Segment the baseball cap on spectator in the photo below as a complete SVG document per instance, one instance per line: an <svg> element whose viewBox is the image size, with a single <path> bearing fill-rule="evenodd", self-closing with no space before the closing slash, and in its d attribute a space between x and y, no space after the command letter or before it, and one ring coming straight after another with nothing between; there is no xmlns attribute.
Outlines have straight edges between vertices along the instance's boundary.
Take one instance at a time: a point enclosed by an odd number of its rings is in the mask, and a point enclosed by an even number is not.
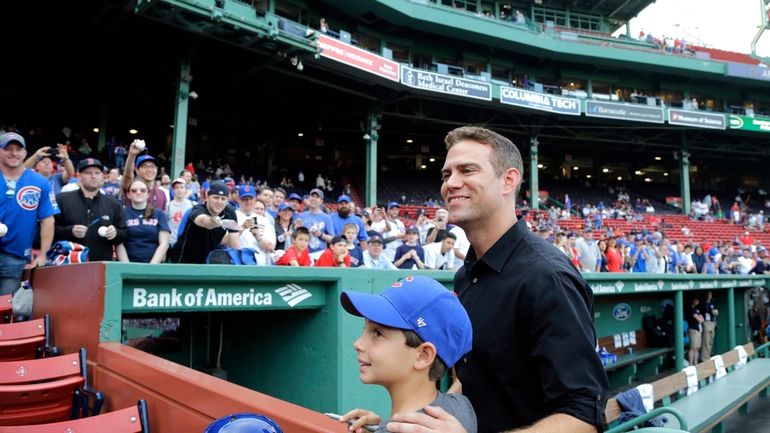
<svg viewBox="0 0 770 433"><path fill-rule="evenodd" d="M376 234L372 235L370 235L368 242L369 244L374 243L378 243L383 244L383 240L381 236L382 235Z"/></svg>
<svg viewBox="0 0 770 433"><path fill-rule="evenodd" d="M253 186L249 185L243 185L239 187L239 197L241 198L250 197L255 198L256 196L256 192Z"/></svg>
<svg viewBox="0 0 770 433"><path fill-rule="evenodd" d="M173 189L173 187L177 184L180 183L186 185L186 181L182 178L178 178L174 180L171 185Z"/></svg>
<svg viewBox="0 0 770 433"><path fill-rule="evenodd" d="M708 251L708 255L714 257L712 256L716 256L719 252L719 251L716 247L713 247Z"/></svg>
<svg viewBox="0 0 770 433"><path fill-rule="evenodd" d="M396 208L400 208L400 204L394 201L389 203L388 204L388 209L390 209L396 207Z"/></svg>
<svg viewBox="0 0 770 433"><path fill-rule="evenodd" d="M292 206L286 203L281 203L278 208L279 213L280 212L284 210L289 209L292 211L293 214L294 210Z"/></svg>
<svg viewBox="0 0 770 433"><path fill-rule="evenodd" d="M20 134L13 132L8 132L0 135L0 148L6 148L6 146L12 143L18 143L22 148L26 148L26 144L24 138Z"/></svg>
<svg viewBox="0 0 770 433"><path fill-rule="evenodd" d="M577 236L578 235L574 232L570 232L567 234L567 238L576 238Z"/></svg>
<svg viewBox="0 0 770 433"><path fill-rule="evenodd" d="M324 199L324 195L323 191L317 188L315 188L310 191L309 195L317 194L322 200Z"/></svg>
<svg viewBox="0 0 770 433"><path fill-rule="evenodd" d="M341 235L337 235L332 238L330 243L328 244L331 246L339 243L343 243L347 244L347 238Z"/></svg>
<svg viewBox="0 0 770 433"><path fill-rule="evenodd" d="M435 280L424 276L409 276L391 285L382 293L374 294L350 291L344 291L340 296L340 303L347 312L388 327L413 331L425 342L433 344L436 348L437 356L449 369L465 354L471 350L472 342L472 330L470 320L467 313L456 296Z"/></svg>
<svg viewBox="0 0 770 433"><path fill-rule="evenodd" d="M291 200L296 200L301 202L303 198L296 193L291 193L288 198L289 202Z"/></svg>
<svg viewBox="0 0 770 433"><path fill-rule="evenodd" d="M148 161L155 163L156 163L156 159L150 155L142 155L138 157L137 156L135 163L135 167L138 168L144 163Z"/></svg>
<svg viewBox="0 0 770 433"><path fill-rule="evenodd" d="M417 234L419 234L419 230L414 227L408 227L410 228L406 229L406 234L412 233Z"/></svg>
<svg viewBox="0 0 770 433"><path fill-rule="evenodd" d="M79 172L83 171L85 168L92 167L98 167L100 170L104 170L104 166L102 164L98 159L90 158L85 158L78 163L77 170Z"/></svg>
<svg viewBox="0 0 770 433"><path fill-rule="evenodd" d="M644 235L640 233L641 234L637 234L635 238L636 241L642 241L644 239Z"/></svg>
<svg viewBox="0 0 770 433"><path fill-rule="evenodd" d="M344 194L339 196L337 201L338 203L345 202L350 203L351 201L350 197L348 195L344 195ZM323 197L322 194L321 197Z"/></svg>
<svg viewBox="0 0 770 433"><path fill-rule="evenodd" d="M229 191L227 186L224 182L220 181L210 182L209 196L214 195L218 195L228 197L229 195Z"/></svg>

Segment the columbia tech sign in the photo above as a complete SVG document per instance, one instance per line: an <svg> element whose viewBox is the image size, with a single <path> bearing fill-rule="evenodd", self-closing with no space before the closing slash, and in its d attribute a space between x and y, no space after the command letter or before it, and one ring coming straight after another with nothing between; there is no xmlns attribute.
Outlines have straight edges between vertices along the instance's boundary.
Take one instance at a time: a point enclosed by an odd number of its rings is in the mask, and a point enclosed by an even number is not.
<svg viewBox="0 0 770 433"><path fill-rule="evenodd" d="M236 286L224 284L210 284L206 287L187 285L166 285L153 283L152 285L126 285L123 294L123 312L131 312L225 311L230 310L246 311L251 310L299 309L321 308L326 303L324 286L317 284L307 284L303 282L302 284Z"/></svg>

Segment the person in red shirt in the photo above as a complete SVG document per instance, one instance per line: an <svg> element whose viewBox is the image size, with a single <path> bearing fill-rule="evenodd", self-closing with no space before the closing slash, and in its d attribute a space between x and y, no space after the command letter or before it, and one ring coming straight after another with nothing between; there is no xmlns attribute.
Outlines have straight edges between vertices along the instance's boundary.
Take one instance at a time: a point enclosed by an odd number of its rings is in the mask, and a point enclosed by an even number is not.
<svg viewBox="0 0 770 433"><path fill-rule="evenodd" d="M276 265L293 266L311 266L311 262L307 247L310 239L310 235L308 229L304 227L297 227L292 235L293 245L287 249L283 256L276 262Z"/></svg>
<svg viewBox="0 0 770 433"><path fill-rule="evenodd" d="M321 267L345 267L349 268L351 263L347 247L348 243L346 237L338 235L331 240L330 245L321 255L315 263L314 266Z"/></svg>
<svg viewBox="0 0 770 433"><path fill-rule="evenodd" d="M616 238L611 236L608 241L608 245L606 253L607 259L607 267L610 272L623 272L623 263L622 256L618 248Z"/></svg>

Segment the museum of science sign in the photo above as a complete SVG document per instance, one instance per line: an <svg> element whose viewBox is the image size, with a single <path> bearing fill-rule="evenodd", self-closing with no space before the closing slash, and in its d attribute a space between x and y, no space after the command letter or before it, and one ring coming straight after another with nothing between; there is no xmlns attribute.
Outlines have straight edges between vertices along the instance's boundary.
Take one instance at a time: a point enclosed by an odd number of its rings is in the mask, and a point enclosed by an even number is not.
<svg viewBox="0 0 770 433"><path fill-rule="evenodd" d="M484 100L491 101L492 97L491 84L485 82L449 75L445 75L407 67L402 65L401 68L401 83L412 88L444 94L450 96L456 96Z"/></svg>
<svg viewBox="0 0 770 433"><path fill-rule="evenodd" d="M560 114L580 116L581 112L580 105L580 100L575 98L563 97L525 90L506 86L500 86L500 102L504 104L517 106L542 111Z"/></svg>

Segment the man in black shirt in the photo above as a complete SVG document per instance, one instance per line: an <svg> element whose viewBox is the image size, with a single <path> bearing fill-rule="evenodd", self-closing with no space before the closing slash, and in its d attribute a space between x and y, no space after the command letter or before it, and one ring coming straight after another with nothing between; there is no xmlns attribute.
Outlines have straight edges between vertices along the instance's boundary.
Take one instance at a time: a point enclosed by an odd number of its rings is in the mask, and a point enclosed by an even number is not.
<svg viewBox="0 0 770 433"><path fill-rule="evenodd" d="M99 159L87 158L80 161L77 168L79 175L78 189L72 191L59 193L56 197L61 213L55 216L55 226L54 241L70 241L84 245L89 248L88 261L113 261L113 247L121 244L127 235L128 230L123 215L123 207L116 199L99 192L103 182L103 167Z"/></svg>
<svg viewBox="0 0 770 433"><path fill-rule="evenodd" d="M228 187L222 182L217 181L211 183L205 203L192 207L184 231L179 237L175 246L178 259L174 261L181 263L189 263L204 264L209 253L221 245L229 246L240 250L239 233L236 214L234 208L227 203L229 195Z"/></svg>
<svg viewBox="0 0 770 433"><path fill-rule="evenodd" d="M493 433L521 428L528 432L571 433L594 432L603 430L603 416L609 386L604 370L594 349L596 341L592 292L589 286L563 253L529 231L523 221L518 222L515 213L515 198L521 183L523 168L519 151L509 140L489 130L475 127L462 127L450 132L445 139L448 151L442 174L442 195L449 211L449 222L461 226L466 232L471 245L463 267L455 275L455 290L470 316L474 330L473 350L455 366L463 394L469 398L477 413L479 433ZM412 423L443 432L461 432L458 422L438 408L427 408L425 413L397 414L387 430L399 433L414 431Z"/></svg>

